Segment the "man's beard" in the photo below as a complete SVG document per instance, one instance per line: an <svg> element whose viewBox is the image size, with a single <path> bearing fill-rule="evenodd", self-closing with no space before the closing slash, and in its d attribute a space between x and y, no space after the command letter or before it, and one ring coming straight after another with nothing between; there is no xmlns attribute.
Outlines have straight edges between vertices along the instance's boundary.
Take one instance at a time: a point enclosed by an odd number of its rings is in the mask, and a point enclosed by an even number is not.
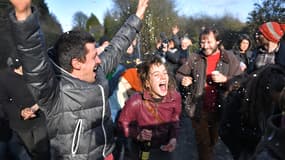
<svg viewBox="0 0 285 160"><path fill-rule="evenodd" d="M205 49L202 49L202 53L206 56L209 56L215 53L216 51L217 53L218 47L217 45L216 48L214 48L210 54L205 54Z"/></svg>

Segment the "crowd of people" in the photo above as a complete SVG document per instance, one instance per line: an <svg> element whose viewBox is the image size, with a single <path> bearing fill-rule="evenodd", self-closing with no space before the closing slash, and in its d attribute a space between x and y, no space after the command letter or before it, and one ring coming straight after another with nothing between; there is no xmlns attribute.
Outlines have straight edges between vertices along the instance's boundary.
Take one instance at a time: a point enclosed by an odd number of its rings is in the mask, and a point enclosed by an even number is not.
<svg viewBox="0 0 285 160"><path fill-rule="evenodd" d="M14 8L9 15L14 43L18 53L10 56L7 61L9 68L0 71L0 159L7 160L54 160L64 159L117 160L135 160L139 159L160 160L175 160L180 158L174 153L180 144L180 131L184 126L181 122L186 119L192 121L189 127L194 133L193 140L197 149L198 160L215 160L214 148L219 140L223 142L234 160L284 159L285 131L285 24L274 22L266 22L259 27L253 40L248 34L241 34L231 50L224 49L219 32L215 27L203 27L199 36L199 50L191 52L192 41L188 34L178 35L180 31L178 25L171 28L172 34L169 39L162 31L155 50L144 55L140 51L139 33L142 26L142 22L149 0L139 0L136 12L128 18L112 39L103 38L96 44L94 37L86 31L73 30L62 34L51 49L46 49L42 32L38 19L38 9L32 5L31 0L9 0ZM257 45L253 46L255 40Z"/></svg>

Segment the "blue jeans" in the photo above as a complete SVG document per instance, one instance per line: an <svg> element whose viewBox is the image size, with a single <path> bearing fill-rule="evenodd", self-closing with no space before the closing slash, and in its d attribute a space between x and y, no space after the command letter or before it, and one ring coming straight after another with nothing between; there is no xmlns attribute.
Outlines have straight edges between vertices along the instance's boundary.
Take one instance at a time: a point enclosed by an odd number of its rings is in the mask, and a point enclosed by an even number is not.
<svg viewBox="0 0 285 160"><path fill-rule="evenodd" d="M14 131L10 140L11 141L5 142L0 142L0 158L1 160L5 160L5 156L7 158L8 152L10 156L11 157L14 159L12 160L16 160L31 160L31 159L23 144L16 133Z"/></svg>
<svg viewBox="0 0 285 160"><path fill-rule="evenodd" d="M7 155L8 149L8 143L6 142L1 142L0 140L0 159L2 160L6 160L7 156L6 158Z"/></svg>

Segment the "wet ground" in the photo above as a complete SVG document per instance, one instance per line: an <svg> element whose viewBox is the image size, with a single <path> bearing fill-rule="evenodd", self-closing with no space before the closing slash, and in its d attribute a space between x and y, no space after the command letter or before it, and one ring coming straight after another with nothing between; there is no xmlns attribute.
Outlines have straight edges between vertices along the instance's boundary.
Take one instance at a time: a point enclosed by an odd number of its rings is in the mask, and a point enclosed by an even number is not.
<svg viewBox="0 0 285 160"><path fill-rule="evenodd" d="M192 120L185 116L182 116L181 121L181 129L180 129L177 147L174 153L175 160L198 160L198 156L197 151L196 144L194 136L194 131L192 127L191 121ZM229 151L226 146L225 146L221 140L219 140L215 147L214 151L214 155L213 160L233 160L233 159Z"/></svg>

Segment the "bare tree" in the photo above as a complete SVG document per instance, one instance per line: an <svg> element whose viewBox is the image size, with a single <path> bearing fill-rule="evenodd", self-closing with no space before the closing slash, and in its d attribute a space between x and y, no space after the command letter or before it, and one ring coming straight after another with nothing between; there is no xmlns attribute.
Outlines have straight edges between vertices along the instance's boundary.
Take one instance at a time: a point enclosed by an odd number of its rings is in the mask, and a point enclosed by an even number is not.
<svg viewBox="0 0 285 160"><path fill-rule="evenodd" d="M86 30L86 26L88 18L89 17L82 12L83 11L80 11L76 12L73 16L73 22L72 20L73 25L72 28L78 30Z"/></svg>

